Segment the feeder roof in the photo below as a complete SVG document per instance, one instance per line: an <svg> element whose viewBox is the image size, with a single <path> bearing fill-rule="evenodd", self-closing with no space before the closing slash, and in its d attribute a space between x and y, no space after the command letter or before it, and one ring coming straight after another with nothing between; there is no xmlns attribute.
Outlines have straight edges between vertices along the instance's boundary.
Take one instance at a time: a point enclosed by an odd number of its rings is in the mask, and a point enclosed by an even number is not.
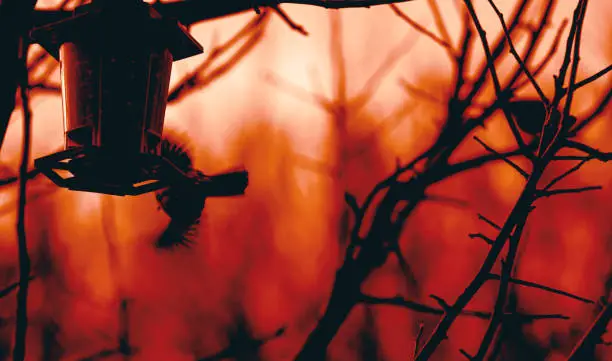
<svg viewBox="0 0 612 361"><path fill-rule="evenodd" d="M203 52L203 48L188 32L184 26L174 19L162 17L159 13L148 4L141 2L126 1L124 6L111 8L94 3L81 6L75 9L71 17L32 30L30 36L34 42L39 43L50 55L59 60L59 48L64 43L82 40L93 41L104 39L114 39L117 34L122 38L130 38L138 42L147 40L168 48L175 61L193 56Z"/></svg>

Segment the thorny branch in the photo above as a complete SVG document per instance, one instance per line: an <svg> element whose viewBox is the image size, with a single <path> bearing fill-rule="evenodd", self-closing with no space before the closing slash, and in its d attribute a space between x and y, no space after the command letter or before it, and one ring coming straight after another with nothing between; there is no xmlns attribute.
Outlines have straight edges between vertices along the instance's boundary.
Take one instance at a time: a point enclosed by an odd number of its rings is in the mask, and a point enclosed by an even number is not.
<svg viewBox="0 0 612 361"><path fill-rule="evenodd" d="M569 134L569 129L564 122L569 120L571 100L576 89L575 82L575 77L579 59L579 49L581 32L587 0L580 0L576 9L567 43L567 50L563 64L556 79L555 96L551 105L551 109L556 109L564 95L568 97L565 107L563 120L558 124L549 125L551 110L548 116L541 137L549 137L548 144L540 144L540 148L535 159L532 160L533 170L521 195L493 243L488 254L476 276L459 296L453 305L448 308L429 339L415 360L420 361L428 360L440 344L447 336L447 332L458 315L478 291L485 282L488 275L504 246L509 238L510 246L506 261L502 262L502 274L500 278L500 287L495 307L495 311L476 356L472 356L463 349L462 354L472 360L483 360L502 321L498 315L502 314L506 299L507 289L521 231L527 219L532 208L532 203L539 197L537 185L547 165L564 145L561 139L567 138ZM491 70L492 77L494 77L493 60L489 52L484 30L480 24L470 0L465 0L466 5L479 32ZM563 87L566 73L570 63L569 59L573 49L574 55L568 89ZM576 188L576 193L587 189L594 189L595 187Z"/></svg>
<svg viewBox="0 0 612 361"><path fill-rule="evenodd" d="M461 38L459 55L451 57L456 67L455 88L449 101L448 119L434 145L405 166L399 166L396 172L376 185L360 206L351 194L346 197L354 211L356 220L351 237L352 241L345 255L344 263L338 272L326 311L295 360L323 359L328 345L338 328L359 297L359 288L363 281L372 272L385 263L389 250L395 247L405 220L420 201L425 200L425 188L461 170L470 169L462 164L452 164L447 161L458 146L472 130L481 125L496 110L504 107L507 98L517 90L515 83L527 67L519 67L512 76L509 84L503 87L499 81L494 82L498 98L485 108L480 116L464 120L464 113L483 86L488 72L495 78L494 64L500 57L505 46L505 36L500 37L487 55L487 60L464 98L459 96L466 91L458 91L467 85L464 76L464 68L469 57L472 31L468 21L469 11L464 13L465 29ZM444 304L445 316L433 336L424 346L416 360L427 360L446 335L446 330L483 283L489 280L490 271L507 238L515 227L513 223L503 226L498 237L504 241L494 241L480 277L468 288L463 296L452 306ZM529 192L524 193L520 206L513 211L513 215L527 214L532 210L531 201L535 200L533 194L541 169L532 171L528 183ZM547 8L536 29L523 57L525 63L532 55L555 2L548 1ZM522 155L535 162L533 155L537 142L526 144L522 142L511 115L505 112L510 126L515 128L515 133L520 149L509 155ZM528 1L521 1L510 20L506 31L511 35L519 23ZM362 225L370 207L374 208L374 215L366 236L360 236ZM398 177L418 166L420 172L407 181L399 181ZM505 156L493 153L488 160L503 160ZM381 201L374 207L374 200L381 192L385 192ZM400 200L405 202L403 207L396 211L396 206ZM480 29L479 34L483 39L484 30ZM543 68L548 59L537 67Z"/></svg>
<svg viewBox="0 0 612 361"><path fill-rule="evenodd" d="M505 261L502 261L502 268L497 298L495 302L493 314L482 341L475 356L471 360L484 360L485 357L493 341L498 329L501 324L505 310L507 296L512 272L517 255L518 249L518 244L523 232L524 222L517 225L509 239L509 245Z"/></svg>
<svg viewBox="0 0 612 361"><path fill-rule="evenodd" d="M360 302L371 305L382 305L402 307L416 312L428 314L443 315L445 311L442 307L438 308L427 305L403 298L399 296L391 298L383 298L366 295L362 295L360 298ZM525 323L529 323L539 319L559 319L566 320L570 318L560 314L535 314L513 313L505 313L503 317L510 317L521 320ZM481 319L491 319L493 313L481 311L463 310L461 313L462 316L473 317Z"/></svg>

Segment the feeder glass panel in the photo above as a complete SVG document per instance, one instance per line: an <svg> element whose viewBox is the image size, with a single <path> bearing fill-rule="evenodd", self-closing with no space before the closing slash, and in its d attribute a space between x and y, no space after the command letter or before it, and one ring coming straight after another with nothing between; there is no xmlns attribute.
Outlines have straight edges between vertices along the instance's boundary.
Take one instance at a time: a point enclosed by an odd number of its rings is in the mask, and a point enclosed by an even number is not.
<svg viewBox="0 0 612 361"><path fill-rule="evenodd" d="M149 92L147 100L147 114L145 117L145 134L148 150L157 149L160 142L163 130L165 113L169 88L171 70L173 59L172 55L168 49L155 53L150 53L150 59Z"/></svg>
<svg viewBox="0 0 612 361"><path fill-rule="evenodd" d="M93 63L99 60L88 51L82 51L75 43L64 43L60 48L60 69L65 137L65 148L93 145L93 139L99 118L99 81L96 70L99 66Z"/></svg>
<svg viewBox="0 0 612 361"><path fill-rule="evenodd" d="M162 132L172 60L172 56L167 48L158 46L146 41L139 41L132 36L108 36L109 37L97 37L96 41L81 40L62 44L60 51L61 74L64 109L65 140L67 148L78 146L94 146L102 148L106 151L129 156L140 153L155 152Z"/></svg>

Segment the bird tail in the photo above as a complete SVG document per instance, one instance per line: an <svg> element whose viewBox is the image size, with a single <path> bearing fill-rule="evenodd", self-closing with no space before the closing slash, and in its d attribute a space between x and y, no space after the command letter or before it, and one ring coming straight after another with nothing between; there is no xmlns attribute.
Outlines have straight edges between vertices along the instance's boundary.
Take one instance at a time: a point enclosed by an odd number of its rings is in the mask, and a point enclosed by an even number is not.
<svg viewBox="0 0 612 361"><path fill-rule="evenodd" d="M204 193L209 197L222 197L243 195L248 185L248 173L245 169L240 171L231 172L218 175L209 176L203 179L200 185Z"/></svg>

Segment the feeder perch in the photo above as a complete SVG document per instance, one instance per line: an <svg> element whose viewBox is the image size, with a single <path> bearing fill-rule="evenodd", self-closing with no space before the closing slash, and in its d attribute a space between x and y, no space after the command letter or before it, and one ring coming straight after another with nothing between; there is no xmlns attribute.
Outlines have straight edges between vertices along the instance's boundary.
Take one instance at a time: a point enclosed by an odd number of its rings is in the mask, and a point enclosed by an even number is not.
<svg viewBox="0 0 612 361"><path fill-rule="evenodd" d="M58 186L75 190L117 195L135 195L157 190L176 183L185 178L184 172L160 153L160 148L172 62L202 53L202 46L189 35L185 28L175 20L163 17L149 5L139 0L115 1L97 1L75 9L69 18L34 29L30 37L60 62L60 70L64 125L65 150L35 160L35 167Z"/></svg>

